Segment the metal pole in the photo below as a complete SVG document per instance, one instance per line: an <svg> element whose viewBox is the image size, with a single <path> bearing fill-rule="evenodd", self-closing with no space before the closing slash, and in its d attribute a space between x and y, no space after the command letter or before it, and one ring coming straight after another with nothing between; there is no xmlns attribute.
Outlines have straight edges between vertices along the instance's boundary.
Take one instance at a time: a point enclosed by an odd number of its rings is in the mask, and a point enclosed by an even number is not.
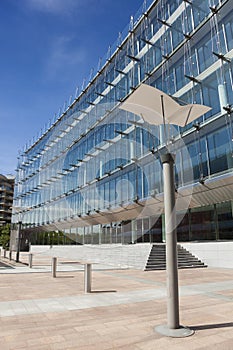
<svg viewBox="0 0 233 350"><path fill-rule="evenodd" d="M56 278L57 264L57 257L53 257L52 260L52 277L55 278Z"/></svg>
<svg viewBox="0 0 233 350"><path fill-rule="evenodd" d="M161 157L163 165L164 185L164 195L165 217L166 245L166 259L167 281L167 292L168 296L167 305L168 327L171 329L175 329L179 328L179 307L178 284L178 275L177 252L177 242L176 223L175 200L174 173L174 161L172 155L169 153Z"/></svg>
<svg viewBox="0 0 233 350"><path fill-rule="evenodd" d="M92 264L89 263L85 264L84 277L84 289L85 293L90 293L91 291L91 275L92 271L91 269L91 265Z"/></svg>
<svg viewBox="0 0 233 350"><path fill-rule="evenodd" d="M22 223L20 220L18 223L17 238L17 243L16 258L16 262L19 262L20 251L21 231L21 227Z"/></svg>
<svg viewBox="0 0 233 350"><path fill-rule="evenodd" d="M195 332L186 327L180 326L179 321L179 301L178 278L177 249L176 215L175 202L174 170L174 158L172 154L168 153L161 156L161 160L163 164L164 192L165 221L166 241L166 260L167 282L167 325L158 326L155 330L164 335L174 337L184 337L192 335Z"/></svg>

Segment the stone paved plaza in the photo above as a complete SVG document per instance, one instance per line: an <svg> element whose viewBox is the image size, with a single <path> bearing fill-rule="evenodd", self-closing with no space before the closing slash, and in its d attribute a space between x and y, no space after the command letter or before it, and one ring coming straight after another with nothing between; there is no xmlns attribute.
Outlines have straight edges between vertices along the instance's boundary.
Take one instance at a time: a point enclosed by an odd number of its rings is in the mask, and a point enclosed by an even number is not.
<svg viewBox="0 0 233 350"><path fill-rule="evenodd" d="M155 332L154 328L158 325L166 323L166 271L149 272L127 269L118 270L95 266L92 276L92 293L86 295L83 290L83 284L84 275L82 267L71 261L61 260L58 267L57 278L52 278L50 263L47 257L34 260L33 268L29 269L25 264L15 264L7 259L1 258L0 271L0 350L30 349L37 350L63 349L70 350L99 350L112 349L137 350L182 349L233 350L233 269L215 269L211 268L179 270L180 294L180 323L195 330L195 334L187 338L167 338ZM28 258L24 255L20 258L26 262Z"/></svg>

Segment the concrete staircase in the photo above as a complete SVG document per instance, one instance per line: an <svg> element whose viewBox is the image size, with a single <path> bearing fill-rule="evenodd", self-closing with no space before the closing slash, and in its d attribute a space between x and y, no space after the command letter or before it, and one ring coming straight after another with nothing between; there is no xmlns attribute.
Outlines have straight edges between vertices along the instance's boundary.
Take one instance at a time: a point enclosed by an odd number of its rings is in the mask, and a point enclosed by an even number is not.
<svg viewBox="0 0 233 350"><path fill-rule="evenodd" d="M154 244L149 255L145 269L145 271L156 270L165 270L166 268L166 248L165 244ZM178 243L177 247L178 257L178 268L180 269L191 268L200 268L207 267L207 265L206 265L184 248L180 245Z"/></svg>

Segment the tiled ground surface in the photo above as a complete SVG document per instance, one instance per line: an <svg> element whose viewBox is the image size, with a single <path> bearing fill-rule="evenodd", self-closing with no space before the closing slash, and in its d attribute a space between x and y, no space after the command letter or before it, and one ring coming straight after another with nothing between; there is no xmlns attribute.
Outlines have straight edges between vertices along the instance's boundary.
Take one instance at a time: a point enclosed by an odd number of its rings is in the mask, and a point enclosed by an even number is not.
<svg viewBox="0 0 233 350"><path fill-rule="evenodd" d="M24 349L37 350L41 349L92 350L118 349L131 350L154 350L167 349L178 350L182 349L233 350L233 271L229 269L203 269L179 270L180 292L180 317L181 323L194 329L195 333L192 337L176 339L162 336L154 331L155 326L166 323L166 275L164 271L156 272L147 272L131 270L106 270L93 272L92 287L93 292L89 294L83 294L83 271L73 271L59 272L56 279L52 278L50 273L38 273L37 265L28 273L4 273L4 267L0 271L0 350L13 350ZM16 272L19 267L10 270Z"/></svg>

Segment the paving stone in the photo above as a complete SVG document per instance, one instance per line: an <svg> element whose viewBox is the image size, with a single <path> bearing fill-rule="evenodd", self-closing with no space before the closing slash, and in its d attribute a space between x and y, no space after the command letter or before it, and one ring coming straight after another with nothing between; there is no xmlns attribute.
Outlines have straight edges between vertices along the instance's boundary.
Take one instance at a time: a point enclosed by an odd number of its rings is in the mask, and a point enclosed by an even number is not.
<svg viewBox="0 0 233 350"><path fill-rule="evenodd" d="M132 270L109 270L93 271L93 293L83 294L83 271L75 270L71 267L61 273L61 277L54 279L49 272L40 272L43 266L38 266L37 272L33 271L22 274L22 266L17 266L9 270L20 269L18 273L3 274L1 269L0 304L0 350L52 350L93 350L121 349L126 350L170 350L180 350L184 349L195 350L233 350L233 322L232 318L233 302L232 287L233 271L229 269L196 269L179 271L180 291L180 317L181 323L195 329L195 335L188 338L170 338L164 337L154 331L155 326L166 323L166 271L147 272Z"/></svg>

